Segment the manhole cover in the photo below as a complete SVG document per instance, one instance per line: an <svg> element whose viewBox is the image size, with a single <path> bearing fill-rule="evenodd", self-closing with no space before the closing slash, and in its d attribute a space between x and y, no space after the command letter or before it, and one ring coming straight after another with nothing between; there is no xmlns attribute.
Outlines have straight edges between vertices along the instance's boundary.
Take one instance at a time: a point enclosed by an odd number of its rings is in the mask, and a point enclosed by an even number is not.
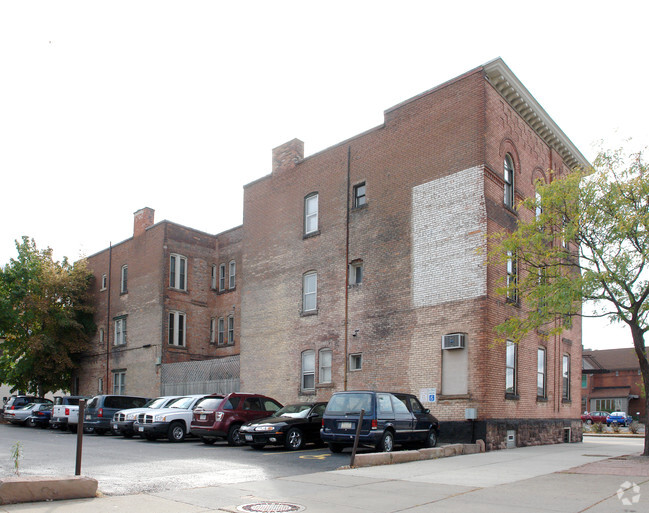
<svg viewBox="0 0 649 513"><path fill-rule="evenodd" d="M243 512L300 512L305 510L305 507L295 504L283 502L276 502L262 501L264 502L259 502L242 505L237 507L237 510Z"/></svg>

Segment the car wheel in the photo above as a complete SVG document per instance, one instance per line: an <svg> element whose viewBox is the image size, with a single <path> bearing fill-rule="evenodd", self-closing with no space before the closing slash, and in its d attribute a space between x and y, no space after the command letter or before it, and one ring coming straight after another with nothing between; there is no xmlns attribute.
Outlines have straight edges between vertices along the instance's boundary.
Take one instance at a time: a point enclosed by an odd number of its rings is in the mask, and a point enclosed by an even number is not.
<svg viewBox="0 0 649 513"><path fill-rule="evenodd" d="M435 430L436 429L431 428L428 433L426 439L425 443L425 447L430 448L434 448L437 444L437 434Z"/></svg>
<svg viewBox="0 0 649 513"><path fill-rule="evenodd" d="M379 443L376 447L376 450L380 452L392 452L394 448L394 437L391 431L385 431Z"/></svg>
<svg viewBox="0 0 649 513"><path fill-rule="evenodd" d="M35 425L35 423L33 419L29 418L26 421L26 426L30 427L34 427Z"/></svg>
<svg viewBox="0 0 649 513"><path fill-rule="evenodd" d="M184 441L185 437L185 430L183 425L179 422L173 422L169 428L168 435L168 439L172 442L180 442Z"/></svg>
<svg viewBox="0 0 649 513"><path fill-rule="evenodd" d="M208 445L212 445L215 443L216 439L214 438L201 437L201 442Z"/></svg>
<svg viewBox="0 0 649 513"><path fill-rule="evenodd" d="M240 424L233 424L229 429L227 436L227 441L228 445L233 446L240 446L244 443L241 438L240 433Z"/></svg>
<svg viewBox="0 0 649 513"><path fill-rule="evenodd" d="M328 444L329 450L333 453L341 453L344 447L343 445L334 443L330 443Z"/></svg>
<svg viewBox="0 0 649 513"><path fill-rule="evenodd" d="M256 450L260 450L264 448L265 446L265 444L251 444L251 447Z"/></svg>
<svg viewBox="0 0 649 513"><path fill-rule="evenodd" d="M301 430L297 428L291 428L288 432L286 436L285 443L285 447L290 450L301 450L304 446L304 438L303 434Z"/></svg>

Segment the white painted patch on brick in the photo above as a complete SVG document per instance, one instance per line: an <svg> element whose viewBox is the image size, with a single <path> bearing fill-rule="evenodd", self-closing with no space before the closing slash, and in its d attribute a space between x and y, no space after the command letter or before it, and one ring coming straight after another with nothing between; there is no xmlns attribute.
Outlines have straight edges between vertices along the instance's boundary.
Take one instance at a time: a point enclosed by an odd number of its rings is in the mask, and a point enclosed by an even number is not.
<svg viewBox="0 0 649 513"><path fill-rule="evenodd" d="M413 303L415 307L435 306L449 301L464 300L486 295L486 214L484 194L484 172L481 166L464 170L442 178L414 187L412 197L413 277Z"/></svg>

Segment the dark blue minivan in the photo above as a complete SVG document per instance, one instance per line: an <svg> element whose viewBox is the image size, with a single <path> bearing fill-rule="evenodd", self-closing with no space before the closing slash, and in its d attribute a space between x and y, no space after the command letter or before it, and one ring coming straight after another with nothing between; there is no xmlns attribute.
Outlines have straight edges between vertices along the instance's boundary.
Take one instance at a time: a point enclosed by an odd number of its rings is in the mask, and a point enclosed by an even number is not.
<svg viewBox="0 0 649 513"><path fill-rule="evenodd" d="M323 416L321 435L322 440L327 443L331 452L337 453L353 445L361 409L365 411L359 437L359 444L372 447L379 451L391 452L396 444L418 443L427 447L434 447L437 443L439 428L439 421L426 409L413 394L366 391L336 392L330 400Z"/></svg>

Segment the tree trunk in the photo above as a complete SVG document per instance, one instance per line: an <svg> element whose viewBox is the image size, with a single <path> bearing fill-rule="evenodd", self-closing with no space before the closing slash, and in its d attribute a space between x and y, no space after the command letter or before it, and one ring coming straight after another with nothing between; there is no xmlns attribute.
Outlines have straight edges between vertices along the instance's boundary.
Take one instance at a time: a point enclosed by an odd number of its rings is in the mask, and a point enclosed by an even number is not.
<svg viewBox="0 0 649 513"><path fill-rule="evenodd" d="M644 339L644 333L638 325L631 325L634 346L639 362L644 388L645 398L644 396L645 408L645 413L644 418L640 419L645 425L644 449L643 454L645 456L649 456L649 363L647 357Z"/></svg>

